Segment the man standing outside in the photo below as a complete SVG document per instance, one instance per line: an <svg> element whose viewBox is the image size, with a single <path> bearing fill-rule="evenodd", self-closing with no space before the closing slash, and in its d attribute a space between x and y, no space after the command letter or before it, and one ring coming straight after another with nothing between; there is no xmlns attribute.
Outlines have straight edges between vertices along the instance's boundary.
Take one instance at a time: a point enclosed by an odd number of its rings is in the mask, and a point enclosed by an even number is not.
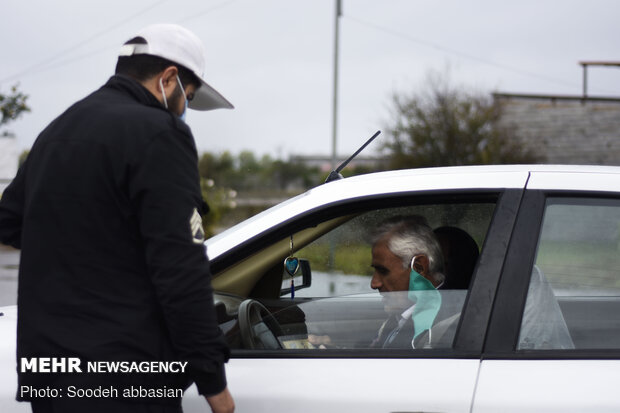
<svg viewBox="0 0 620 413"><path fill-rule="evenodd" d="M22 250L19 270L17 351L19 384L17 398L32 402L33 412L69 411L108 412L181 412L180 397L120 398L101 399L33 398L19 389L50 386L64 390L70 385L92 388L107 386L159 389L185 388L193 381L214 412L232 412L235 406L227 387L224 366L230 354L215 317L208 261L204 249L200 215L208 211L200 192L196 147L191 131L184 121L186 107L201 110L234 107L203 80L205 57L202 43L194 34L177 25L153 25L145 28L121 48L115 74L102 88L72 106L40 133L27 159L0 201L0 241ZM19 371L19 359L40 357L79 358L84 366L87 361L187 361L185 374L38 374Z"/></svg>

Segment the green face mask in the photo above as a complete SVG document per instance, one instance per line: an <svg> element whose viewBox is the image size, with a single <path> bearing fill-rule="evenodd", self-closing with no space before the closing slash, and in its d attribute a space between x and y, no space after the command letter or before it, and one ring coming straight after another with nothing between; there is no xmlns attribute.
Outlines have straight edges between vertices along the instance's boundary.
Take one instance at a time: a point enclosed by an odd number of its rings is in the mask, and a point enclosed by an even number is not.
<svg viewBox="0 0 620 413"><path fill-rule="evenodd" d="M440 309L442 300L441 295L436 289L430 281L414 270L413 265L416 257L412 258L408 297L415 305L412 315L414 326L414 339L423 332L431 328L435 318Z"/></svg>

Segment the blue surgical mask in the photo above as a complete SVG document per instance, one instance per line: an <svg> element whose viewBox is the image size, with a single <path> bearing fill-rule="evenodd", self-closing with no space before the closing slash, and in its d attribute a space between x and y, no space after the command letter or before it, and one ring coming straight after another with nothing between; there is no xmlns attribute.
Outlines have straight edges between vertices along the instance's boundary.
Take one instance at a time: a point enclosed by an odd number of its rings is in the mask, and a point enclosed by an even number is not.
<svg viewBox="0 0 620 413"><path fill-rule="evenodd" d="M413 257L411 264L411 268L408 297L415 305L412 315L414 326L414 339L423 332L431 328L441 306L442 299L440 294L429 280L424 277L415 270L413 265L416 257Z"/></svg>
<svg viewBox="0 0 620 413"><path fill-rule="evenodd" d="M180 116L180 119L185 122L186 120L186 116L188 105L188 101L186 98L185 103L185 107L183 112Z"/></svg>

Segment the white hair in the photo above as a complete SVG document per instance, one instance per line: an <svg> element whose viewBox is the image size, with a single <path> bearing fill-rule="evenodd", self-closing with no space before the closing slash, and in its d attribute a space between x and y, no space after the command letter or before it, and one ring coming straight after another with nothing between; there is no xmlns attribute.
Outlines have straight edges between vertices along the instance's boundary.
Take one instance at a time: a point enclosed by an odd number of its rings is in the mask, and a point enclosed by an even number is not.
<svg viewBox="0 0 620 413"><path fill-rule="evenodd" d="M392 253L401 259L404 268L409 268L413 257L421 254L426 256L429 261L429 276L438 284L444 281L445 277L443 273L444 269L444 265L443 256L440 245L435 235L424 217L416 215L394 217L382 222L375 230L372 237L372 241L373 245L380 241L385 240L388 248Z"/></svg>

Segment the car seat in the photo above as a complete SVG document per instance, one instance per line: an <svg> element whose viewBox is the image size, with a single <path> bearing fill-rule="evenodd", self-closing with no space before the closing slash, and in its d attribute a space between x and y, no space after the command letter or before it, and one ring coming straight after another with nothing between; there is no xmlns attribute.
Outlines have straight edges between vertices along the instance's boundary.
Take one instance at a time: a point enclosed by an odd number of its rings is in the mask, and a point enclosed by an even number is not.
<svg viewBox="0 0 620 413"><path fill-rule="evenodd" d="M465 231L457 227L447 226L435 228L434 232L438 240L442 250L444 258L444 268L445 280L440 289L468 289L479 254L479 249L474 239Z"/></svg>
<svg viewBox="0 0 620 413"><path fill-rule="evenodd" d="M518 349L573 349L574 345L560 307L553 291L546 277L538 266L534 264L533 268L525 307L522 321Z"/></svg>

